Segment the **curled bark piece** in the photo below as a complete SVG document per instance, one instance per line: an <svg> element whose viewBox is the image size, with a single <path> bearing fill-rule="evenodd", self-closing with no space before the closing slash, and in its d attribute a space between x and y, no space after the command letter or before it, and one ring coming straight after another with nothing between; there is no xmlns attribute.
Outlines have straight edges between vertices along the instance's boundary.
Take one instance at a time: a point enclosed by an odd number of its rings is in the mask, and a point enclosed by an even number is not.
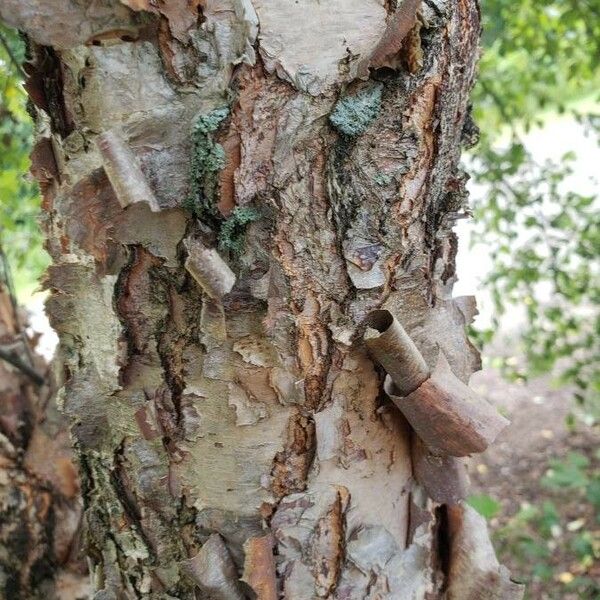
<svg viewBox="0 0 600 600"><path fill-rule="evenodd" d="M377 310L370 313L366 319L367 329L364 335L365 342L370 352L383 367L391 378L395 386L397 395L407 396L428 379L430 372L427 364L412 340L401 325L388 310Z"/></svg>
<svg viewBox="0 0 600 600"><path fill-rule="evenodd" d="M450 551L449 555L448 600L522 600L525 586L510 579L510 572L498 563L487 530L485 519L467 504L448 506L449 536Z"/></svg>
<svg viewBox="0 0 600 600"><path fill-rule="evenodd" d="M452 372L444 355L440 353L436 367L431 377L405 398L398 394L391 377L386 378L385 391L405 416L418 435L431 449L457 457L483 452L495 439L501 430L510 423L502 416L486 401L458 379Z"/></svg>
<svg viewBox="0 0 600 600"><path fill-rule="evenodd" d="M137 158L127 143L114 131L107 131L97 136L96 143L102 157L103 166L120 204L123 208L139 202L146 202L154 213L160 211L160 207L143 173Z"/></svg>
<svg viewBox="0 0 600 600"><path fill-rule="evenodd" d="M231 291L236 281L236 276L215 249L204 246L200 240L187 238L183 243L188 251L188 257L185 263L185 269L191 274L207 295L216 300L220 300L225 295Z"/></svg>
<svg viewBox="0 0 600 600"><path fill-rule="evenodd" d="M423 489L429 498L436 502L443 504L456 504L467 496L469 483L466 467L462 459L452 456L437 454L431 451L417 435L413 434L411 444L411 455L415 480Z"/></svg>
<svg viewBox="0 0 600 600"><path fill-rule="evenodd" d="M235 566L227 548L219 534L212 534L204 544L198 554L184 562L182 566L190 578L206 593L215 600L244 600L244 595L241 590Z"/></svg>
<svg viewBox="0 0 600 600"><path fill-rule="evenodd" d="M245 554L244 571L242 579L250 586L255 593L257 600L277 600L278 596L275 562L273 554L273 538L269 535L249 538L244 545Z"/></svg>

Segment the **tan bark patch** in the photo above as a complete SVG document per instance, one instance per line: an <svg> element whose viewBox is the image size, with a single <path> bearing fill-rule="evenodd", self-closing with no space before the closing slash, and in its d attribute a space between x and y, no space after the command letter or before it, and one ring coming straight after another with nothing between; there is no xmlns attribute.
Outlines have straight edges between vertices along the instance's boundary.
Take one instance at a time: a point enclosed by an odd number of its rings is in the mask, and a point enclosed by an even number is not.
<svg viewBox="0 0 600 600"><path fill-rule="evenodd" d="M291 95L290 87L272 78L266 79L263 69L258 65L254 69L244 68L239 77L238 101L232 112L231 129L236 131L240 137L240 162L234 177L236 204L244 204L253 200L259 194L269 189L269 184L273 169L273 155L277 134L277 127L274 123L274 118ZM236 160L230 162L235 165Z"/></svg>
<svg viewBox="0 0 600 600"><path fill-rule="evenodd" d="M313 295L307 295L303 311L297 318L298 342L298 357L301 368L304 374L304 386L307 405L312 409L319 409L326 402L325 391L326 379L330 364L329 332L321 320L319 315L320 305Z"/></svg>
<svg viewBox="0 0 600 600"><path fill-rule="evenodd" d="M260 21L260 51L267 69L290 82L298 89L316 95L326 91L334 84L353 79L357 71L357 58L369 55L377 43L385 26L386 13L382 0L335 0L325 3L314 0L299 0L295 2L281 2L277 0L252 0ZM298 23L304 24L299 29Z"/></svg>
<svg viewBox="0 0 600 600"><path fill-rule="evenodd" d="M405 112L405 118L404 127L411 128L421 132L419 142L418 158L407 175L403 178L401 192L402 202L397 204L394 208L395 215L400 223L405 223L414 206L418 206L426 191L425 187L431 170L431 164L434 157L434 138L433 125L436 96L440 81L439 76L434 76L425 82L421 88L412 95L409 106Z"/></svg>
<svg viewBox="0 0 600 600"><path fill-rule="evenodd" d="M245 557L243 579L250 586L257 596L257 600L277 600L278 596L275 563L275 558L273 554L273 539L271 535L249 538L244 545Z"/></svg>
<svg viewBox="0 0 600 600"><path fill-rule="evenodd" d="M234 130L230 130L228 135L221 143L225 152L226 162L225 167L220 171L218 180L219 184L219 195L218 210L225 217L229 216L235 207L235 175L241 161L241 139L239 134Z"/></svg>
<svg viewBox="0 0 600 600"><path fill-rule="evenodd" d="M30 171L34 178L39 182L40 188L43 198L44 209L49 209L56 192L56 188L60 178L52 145L51 138L40 138L35 145L31 154L31 166Z"/></svg>
<svg viewBox="0 0 600 600"><path fill-rule="evenodd" d="M49 482L66 498L74 500L79 492L78 475L74 465L70 448L70 442L67 431L62 432L52 439L41 429L36 429L29 442L24 462L27 469L38 478Z"/></svg>
<svg viewBox="0 0 600 600"><path fill-rule="evenodd" d="M345 519L344 514L349 502L349 494L347 489L339 487L335 500L329 508L328 512L318 522L315 530L311 549L316 587L319 596L325 598L329 596L335 588L339 577L344 556Z"/></svg>

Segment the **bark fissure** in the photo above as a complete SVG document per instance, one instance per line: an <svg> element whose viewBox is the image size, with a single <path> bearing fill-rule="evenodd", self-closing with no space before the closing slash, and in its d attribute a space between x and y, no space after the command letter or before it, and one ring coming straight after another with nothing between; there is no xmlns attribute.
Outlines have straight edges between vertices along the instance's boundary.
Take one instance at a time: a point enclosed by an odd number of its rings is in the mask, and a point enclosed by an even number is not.
<svg viewBox="0 0 600 600"><path fill-rule="evenodd" d="M50 46L35 46L33 51L36 55L35 60L37 68L31 72L25 86L30 98L35 105L46 112L50 118L53 131L57 132L62 138L66 138L74 129L75 125L66 105L63 93L63 69L59 54Z"/></svg>
<svg viewBox="0 0 600 600"><path fill-rule="evenodd" d="M286 496L293 493L303 491L306 487L306 480L315 455L316 445L314 419L310 416L304 416L298 413L291 417L288 424L287 437L284 449L275 456L271 473L272 481L271 487L276 497L279 501Z"/></svg>

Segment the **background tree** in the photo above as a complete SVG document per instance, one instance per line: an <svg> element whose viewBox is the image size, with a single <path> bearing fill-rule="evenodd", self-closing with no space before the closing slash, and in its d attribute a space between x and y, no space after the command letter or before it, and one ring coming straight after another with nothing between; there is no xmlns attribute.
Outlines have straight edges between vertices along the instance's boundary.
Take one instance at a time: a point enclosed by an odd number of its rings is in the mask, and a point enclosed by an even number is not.
<svg viewBox="0 0 600 600"><path fill-rule="evenodd" d="M51 374L43 359L34 352L35 340L26 335L26 318L23 310L18 309L5 255L0 250L0 586L2 598L34 597L38 593L55 598L54 590L61 589L61 599L83 597L87 589L86 565L80 554L80 527L82 510L77 473L73 461L67 424L51 398L53 390Z"/></svg>

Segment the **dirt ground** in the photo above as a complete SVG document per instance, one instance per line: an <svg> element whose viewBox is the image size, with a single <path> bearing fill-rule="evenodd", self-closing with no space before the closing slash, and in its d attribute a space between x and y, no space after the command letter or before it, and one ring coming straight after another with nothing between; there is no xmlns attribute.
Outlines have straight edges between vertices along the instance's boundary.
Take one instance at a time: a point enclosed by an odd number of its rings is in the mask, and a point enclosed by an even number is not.
<svg viewBox="0 0 600 600"><path fill-rule="evenodd" d="M472 460L471 469L472 493L489 496L501 505L489 522L500 560L510 569L514 578L527 584L527 598L534 600L600 600L600 563L596 560L582 565L573 547L582 531L588 532L600 541L600 518L581 489L553 490L542 484L542 477L547 473L551 459L565 459L570 451L582 454L590 460L589 469L599 471L600 432L578 422L574 431L567 428L566 419L573 405L569 390L552 390L548 377L522 385L507 383L494 369L485 369L472 377L471 386L485 396L511 420L511 424L488 451ZM540 508L550 501L556 509L557 514L539 518L540 524L519 520L518 513L531 506ZM593 582L575 589L577 576ZM546 524L548 528L545 535L538 533ZM542 575L536 575L535 570L542 570Z"/></svg>

